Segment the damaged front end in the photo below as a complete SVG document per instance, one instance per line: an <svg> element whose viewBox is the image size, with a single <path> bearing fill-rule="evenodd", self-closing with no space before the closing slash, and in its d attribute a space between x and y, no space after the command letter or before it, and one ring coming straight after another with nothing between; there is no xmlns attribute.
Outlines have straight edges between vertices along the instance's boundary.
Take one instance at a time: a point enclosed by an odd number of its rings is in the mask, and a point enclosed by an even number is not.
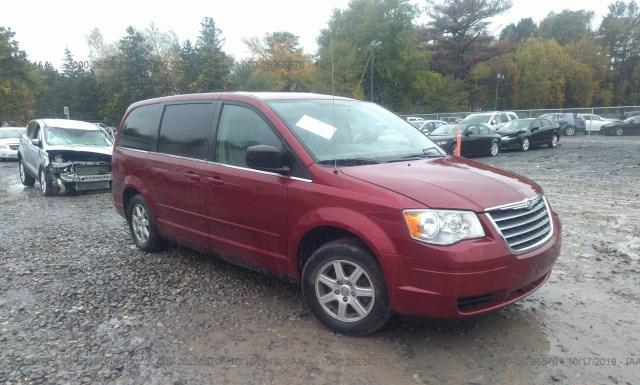
<svg viewBox="0 0 640 385"><path fill-rule="evenodd" d="M111 188L111 156L97 153L72 151L50 151L49 156L48 172L51 178L52 186L59 193L63 194L69 192L105 189Z"/></svg>

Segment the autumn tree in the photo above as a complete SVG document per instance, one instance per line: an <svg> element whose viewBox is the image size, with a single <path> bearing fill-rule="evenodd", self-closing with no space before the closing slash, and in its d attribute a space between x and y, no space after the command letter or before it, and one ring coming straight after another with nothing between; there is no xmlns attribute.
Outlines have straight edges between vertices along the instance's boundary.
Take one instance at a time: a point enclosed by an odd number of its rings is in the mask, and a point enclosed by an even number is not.
<svg viewBox="0 0 640 385"><path fill-rule="evenodd" d="M516 23L512 23L508 25L501 31L499 41L508 41L515 44L519 44L523 42L530 37L535 37L538 32L538 27L531 17L522 19Z"/></svg>

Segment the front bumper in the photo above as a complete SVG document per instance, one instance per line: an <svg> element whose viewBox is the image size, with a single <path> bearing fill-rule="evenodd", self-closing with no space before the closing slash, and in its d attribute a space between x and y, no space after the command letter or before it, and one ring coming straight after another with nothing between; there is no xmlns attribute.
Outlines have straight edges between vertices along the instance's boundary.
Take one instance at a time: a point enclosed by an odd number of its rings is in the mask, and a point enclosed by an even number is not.
<svg viewBox="0 0 640 385"><path fill-rule="evenodd" d="M384 257L395 259L394 285L390 291L391 305L394 311L401 314L432 318L456 318L488 312L501 308L531 294L545 283L560 252L560 224L556 214L552 213L554 228L552 236L544 245L532 251L514 256L499 235L485 222L485 231L491 229L484 239L465 241L446 247L420 245L423 255L404 256L388 255Z"/></svg>

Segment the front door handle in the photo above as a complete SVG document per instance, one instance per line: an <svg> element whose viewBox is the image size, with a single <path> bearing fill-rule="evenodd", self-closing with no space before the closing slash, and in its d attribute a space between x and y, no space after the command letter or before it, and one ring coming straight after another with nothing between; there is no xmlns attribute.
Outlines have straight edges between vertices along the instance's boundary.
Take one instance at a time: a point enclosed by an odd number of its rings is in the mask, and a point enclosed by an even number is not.
<svg viewBox="0 0 640 385"><path fill-rule="evenodd" d="M204 179L206 182L215 185L223 185L224 183L225 182L218 177L208 177Z"/></svg>

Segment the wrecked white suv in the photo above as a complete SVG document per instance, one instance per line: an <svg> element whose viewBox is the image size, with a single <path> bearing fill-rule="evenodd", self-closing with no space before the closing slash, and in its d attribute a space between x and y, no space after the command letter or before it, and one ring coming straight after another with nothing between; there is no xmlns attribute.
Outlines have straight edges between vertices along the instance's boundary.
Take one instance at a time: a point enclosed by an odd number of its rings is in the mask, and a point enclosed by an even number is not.
<svg viewBox="0 0 640 385"><path fill-rule="evenodd" d="M45 196L70 192L111 188L111 165L112 143L103 130L91 123L73 120L57 119L38 119L30 122L27 127L26 133L21 136L18 151L19 170L22 183L26 186L34 186L36 178L39 182L40 188Z"/></svg>

